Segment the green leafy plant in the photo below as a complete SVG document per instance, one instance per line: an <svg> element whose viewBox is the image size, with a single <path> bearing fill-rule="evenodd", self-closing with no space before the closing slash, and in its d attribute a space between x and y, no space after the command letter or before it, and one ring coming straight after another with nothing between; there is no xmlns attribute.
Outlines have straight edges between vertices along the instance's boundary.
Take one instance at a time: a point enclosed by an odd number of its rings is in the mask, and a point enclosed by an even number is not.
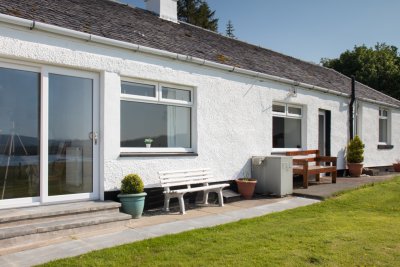
<svg viewBox="0 0 400 267"><path fill-rule="evenodd" d="M126 175L122 180L121 185L121 193L124 194L133 194L142 193L144 190L144 185L142 180L140 176L136 174L128 174L130 175Z"/></svg>
<svg viewBox="0 0 400 267"><path fill-rule="evenodd" d="M151 144L153 141L154 140L150 138L146 138L144 141L145 144Z"/></svg>
<svg viewBox="0 0 400 267"><path fill-rule="evenodd" d="M350 163L362 163L364 160L364 145L358 135L356 135L349 143L347 147L347 162Z"/></svg>

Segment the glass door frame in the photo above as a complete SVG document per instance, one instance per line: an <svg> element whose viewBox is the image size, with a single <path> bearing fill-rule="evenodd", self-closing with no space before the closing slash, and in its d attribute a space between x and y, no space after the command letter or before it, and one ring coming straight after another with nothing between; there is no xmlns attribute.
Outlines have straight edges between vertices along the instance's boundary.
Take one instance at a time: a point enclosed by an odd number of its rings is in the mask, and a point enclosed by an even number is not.
<svg viewBox="0 0 400 267"><path fill-rule="evenodd" d="M40 191L39 196L33 197L28 197L0 200L0 209L37 205L49 203L100 199L100 146L101 142L92 140L93 144L93 192L89 193L83 193L52 196L48 196L48 141L49 121L48 117L49 105L49 73L57 74L76 77L92 79L93 83L93 130L99 137L100 125L100 77L99 73L78 70L74 70L60 67L46 66L33 63L28 63L0 58L0 67L18 70L35 72L40 74L40 80L39 97L40 101L39 106L39 127L40 131L39 135L40 161L40 170L39 174L40 182Z"/></svg>
<svg viewBox="0 0 400 267"><path fill-rule="evenodd" d="M49 107L49 73L69 76L92 79L93 83L93 123L92 128L94 132L98 133L100 125L99 92L99 74L83 71L73 70L56 67L41 67L41 112L41 125L40 138L41 142L40 163L41 174L40 181L40 203L47 203L80 200L88 200L99 199L100 179L99 163L100 157L100 142L92 140L93 148L93 192L50 196L48 194L48 143L49 121L48 117Z"/></svg>
<svg viewBox="0 0 400 267"><path fill-rule="evenodd" d="M8 199L0 200L0 209L7 208L11 208L15 207L35 205L40 204L40 193L39 196L32 197L12 198ZM34 72L40 74L41 70L40 66L20 64L21 63L16 63L13 61L8 61L1 59L0 63L0 67L17 70ZM40 125L40 116L41 116L40 112L39 110L39 128L41 132ZM43 149L40 147L42 142L39 141L39 150ZM38 92L40 95L41 88L39 88L39 92ZM39 175L41 180L41 170ZM39 105L40 107L40 102ZM40 139L40 134L39 137ZM40 156L39 159L40 161Z"/></svg>

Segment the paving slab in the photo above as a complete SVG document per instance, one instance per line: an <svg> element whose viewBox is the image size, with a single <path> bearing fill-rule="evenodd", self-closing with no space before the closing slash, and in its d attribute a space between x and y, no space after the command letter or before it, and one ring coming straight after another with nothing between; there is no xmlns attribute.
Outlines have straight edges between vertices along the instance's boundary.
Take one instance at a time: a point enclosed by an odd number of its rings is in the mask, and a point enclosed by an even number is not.
<svg viewBox="0 0 400 267"><path fill-rule="evenodd" d="M301 197L267 198L264 197L251 200L240 201L226 204L224 207L212 206L192 206L188 205L186 215L181 215L176 209L171 212L166 213L161 211L146 212L144 217L138 220L130 220L129 224L125 227L121 227L115 231L105 232L100 232L93 236L89 235L79 235L73 236L68 240L58 243L51 243L47 246L40 247L20 252L8 254L0 257L0 266L29 266L46 262L56 259L80 255L91 251L115 246L164 235L178 233L195 229L214 226L227 223L260 216L271 213L313 204L319 202L319 199L324 199L333 195L339 191L355 188L373 182L378 182L390 179L395 175L391 175L355 178L338 178L337 184L332 184L329 177L322 177L320 183L311 186L307 189L295 189L296 194L308 196L308 198ZM15 215L19 212L15 210Z"/></svg>
<svg viewBox="0 0 400 267"><path fill-rule="evenodd" d="M334 184L331 183L331 178L327 176L328 177L321 177L320 182L312 182L307 189L303 188L297 188L293 190L293 195L309 198L313 198L317 199L322 200L329 198L341 191L358 188L363 185L376 182L380 182L391 179L397 174L395 173L385 175L381 176L364 176L356 178L354 177L338 177L336 183ZM398 172L397 175L400 175Z"/></svg>
<svg viewBox="0 0 400 267"><path fill-rule="evenodd" d="M24 251L8 254L0 257L0 266L30 266L46 262L57 259L80 255L91 251L115 246L164 235L178 233L195 229L214 226L240 220L246 218L251 218L264 215L275 211L279 211L300 206L310 205L319 201L308 199L304 199L296 197L290 197L281 199L260 199L252 201L248 204L238 205L237 201L234 205L228 204L223 207L203 207L198 210L188 210L186 215L181 215L177 213L166 215L161 214L147 218L144 217L138 220L131 220L128 227L122 227L117 231L109 233L100 233L95 236L73 236L70 240ZM155 224L150 223L152 218ZM215 212L220 208L220 213ZM139 223L143 219L144 223Z"/></svg>

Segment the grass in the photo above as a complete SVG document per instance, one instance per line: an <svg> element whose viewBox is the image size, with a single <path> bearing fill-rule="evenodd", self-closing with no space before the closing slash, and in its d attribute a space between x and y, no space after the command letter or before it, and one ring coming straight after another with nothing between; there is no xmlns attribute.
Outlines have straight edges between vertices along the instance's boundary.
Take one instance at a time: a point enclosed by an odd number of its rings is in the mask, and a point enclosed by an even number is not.
<svg viewBox="0 0 400 267"><path fill-rule="evenodd" d="M398 266L400 259L400 176L390 181L371 185L341 194L324 202L313 205L219 226L156 238L93 252L80 256L47 263L43 266L203 266L391 266Z"/></svg>

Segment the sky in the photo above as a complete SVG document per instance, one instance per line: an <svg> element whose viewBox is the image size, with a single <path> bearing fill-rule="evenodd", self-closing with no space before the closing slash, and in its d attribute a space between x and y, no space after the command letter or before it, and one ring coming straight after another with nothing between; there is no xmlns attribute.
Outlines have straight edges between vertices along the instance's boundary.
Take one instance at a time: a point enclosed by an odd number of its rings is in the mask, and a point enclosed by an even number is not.
<svg viewBox="0 0 400 267"><path fill-rule="evenodd" d="M351 50L356 45L362 45L373 46L377 43L386 43L400 48L400 0L246 0L206 0L211 9L216 11L214 17L219 18L218 31L225 34L226 25L229 19L233 23L235 36L241 40L310 62L319 63L321 58L336 58L347 49ZM141 8L145 7L144 0L122 0L122 1Z"/></svg>

